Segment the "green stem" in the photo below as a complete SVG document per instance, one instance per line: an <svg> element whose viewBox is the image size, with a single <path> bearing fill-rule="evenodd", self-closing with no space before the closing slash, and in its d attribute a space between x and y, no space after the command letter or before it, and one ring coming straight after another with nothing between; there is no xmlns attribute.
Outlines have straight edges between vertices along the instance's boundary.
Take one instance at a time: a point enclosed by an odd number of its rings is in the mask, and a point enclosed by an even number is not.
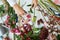
<svg viewBox="0 0 60 40"><path fill-rule="evenodd" d="M34 9L34 17L35 15L35 7Z"/></svg>
<svg viewBox="0 0 60 40"><path fill-rule="evenodd" d="M60 11L56 5L50 0L47 0L47 1L50 5L52 7L58 11L60 12Z"/></svg>
<svg viewBox="0 0 60 40"><path fill-rule="evenodd" d="M20 0L18 0L18 4L20 5Z"/></svg>
<svg viewBox="0 0 60 40"><path fill-rule="evenodd" d="M44 6L44 2L43 4L42 0L39 1L39 2L42 8L46 9L49 13L50 15L54 15L46 6L45 4Z"/></svg>
<svg viewBox="0 0 60 40"><path fill-rule="evenodd" d="M15 32L14 34L14 40L15 40Z"/></svg>

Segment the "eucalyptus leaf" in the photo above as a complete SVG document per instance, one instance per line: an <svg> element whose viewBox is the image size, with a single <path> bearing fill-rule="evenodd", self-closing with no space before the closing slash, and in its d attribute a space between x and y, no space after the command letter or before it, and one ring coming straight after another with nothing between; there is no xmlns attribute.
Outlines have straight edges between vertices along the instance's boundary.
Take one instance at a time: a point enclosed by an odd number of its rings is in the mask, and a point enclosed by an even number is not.
<svg viewBox="0 0 60 40"><path fill-rule="evenodd" d="M26 6L28 6L28 7L32 5L30 4Z"/></svg>
<svg viewBox="0 0 60 40"><path fill-rule="evenodd" d="M60 12L60 11L57 7L51 0L47 0L51 7L52 7L58 11Z"/></svg>
<svg viewBox="0 0 60 40"><path fill-rule="evenodd" d="M30 30L27 35L29 36L33 34L32 30L31 32Z"/></svg>
<svg viewBox="0 0 60 40"><path fill-rule="evenodd" d="M57 38L57 40L60 40L60 35L58 33Z"/></svg>
<svg viewBox="0 0 60 40"><path fill-rule="evenodd" d="M32 21L35 22L36 22L36 16L33 16Z"/></svg>
<svg viewBox="0 0 60 40"><path fill-rule="evenodd" d="M33 13L33 11L30 7L30 12Z"/></svg>

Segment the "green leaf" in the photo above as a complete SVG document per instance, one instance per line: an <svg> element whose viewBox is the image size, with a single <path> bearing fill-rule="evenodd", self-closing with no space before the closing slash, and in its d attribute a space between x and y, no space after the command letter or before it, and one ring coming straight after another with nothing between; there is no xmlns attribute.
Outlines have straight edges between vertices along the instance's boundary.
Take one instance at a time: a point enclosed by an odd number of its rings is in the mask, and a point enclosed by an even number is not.
<svg viewBox="0 0 60 40"><path fill-rule="evenodd" d="M30 7L30 12L33 13L32 9Z"/></svg>
<svg viewBox="0 0 60 40"><path fill-rule="evenodd" d="M32 19L33 22L36 22L36 17L35 15Z"/></svg>
<svg viewBox="0 0 60 40"><path fill-rule="evenodd" d="M60 35L58 33L57 38L57 40L60 40Z"/></svg>
<svg viewBox="0 0 60 40"><path fill-rule="evenodd" d="M31 4L30 4L26 6L31 6Z"/></svg>
<svg viewBox="0 0 60 40"><path fill-rule="evenodd" d="M31 36L33 32L31 31L29 31L27 35L30 36Z"/></svg>
<svg viewBox="0 0 60 40"><path fill-rule="evenodd" d="M39 34L33 34L32 36L31 34L31 39L34 40L39 40Z"/></svg>

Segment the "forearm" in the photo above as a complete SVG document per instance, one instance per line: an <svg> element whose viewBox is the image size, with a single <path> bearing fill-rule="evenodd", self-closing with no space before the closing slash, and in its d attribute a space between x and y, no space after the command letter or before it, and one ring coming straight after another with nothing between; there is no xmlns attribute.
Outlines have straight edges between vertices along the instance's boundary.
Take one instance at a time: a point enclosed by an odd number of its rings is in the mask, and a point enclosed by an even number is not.
<svg viewBox="0 0 60 40"><path fill-rule="evenodd" d="M17 14L21 16L24 15L25 12L24 9L17 4L16 3L13 7L14 9L17 13Z"/></svg>
<svg viewBox="0 0 60 40"><path fill-rule="evenodd" d="M25 12L22 7L21 7L17 4L16 0L7 0L11 7L13 7L15 11L17 14L18 15L22 16Z"/></svg>

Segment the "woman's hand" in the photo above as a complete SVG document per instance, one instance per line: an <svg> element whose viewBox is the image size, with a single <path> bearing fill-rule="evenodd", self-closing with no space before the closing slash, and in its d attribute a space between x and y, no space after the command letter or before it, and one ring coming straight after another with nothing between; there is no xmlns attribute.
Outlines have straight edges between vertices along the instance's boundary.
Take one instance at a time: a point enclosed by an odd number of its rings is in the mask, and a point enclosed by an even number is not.
<svg viewBox="0 0 60 40"><path fill-rule="evenodd" d="M38 0L32 0L32 7L36 8L38 4Z"/></svg>
<svg viewBox="0 0 60 40"><path fill-rule="evenodd" d="M17 14L18 15L23 16L21 15L25 15L23 14L26 13L24 9L17 4L16 0L7 0L11 7L13 7L15 11Z"/></svg>

